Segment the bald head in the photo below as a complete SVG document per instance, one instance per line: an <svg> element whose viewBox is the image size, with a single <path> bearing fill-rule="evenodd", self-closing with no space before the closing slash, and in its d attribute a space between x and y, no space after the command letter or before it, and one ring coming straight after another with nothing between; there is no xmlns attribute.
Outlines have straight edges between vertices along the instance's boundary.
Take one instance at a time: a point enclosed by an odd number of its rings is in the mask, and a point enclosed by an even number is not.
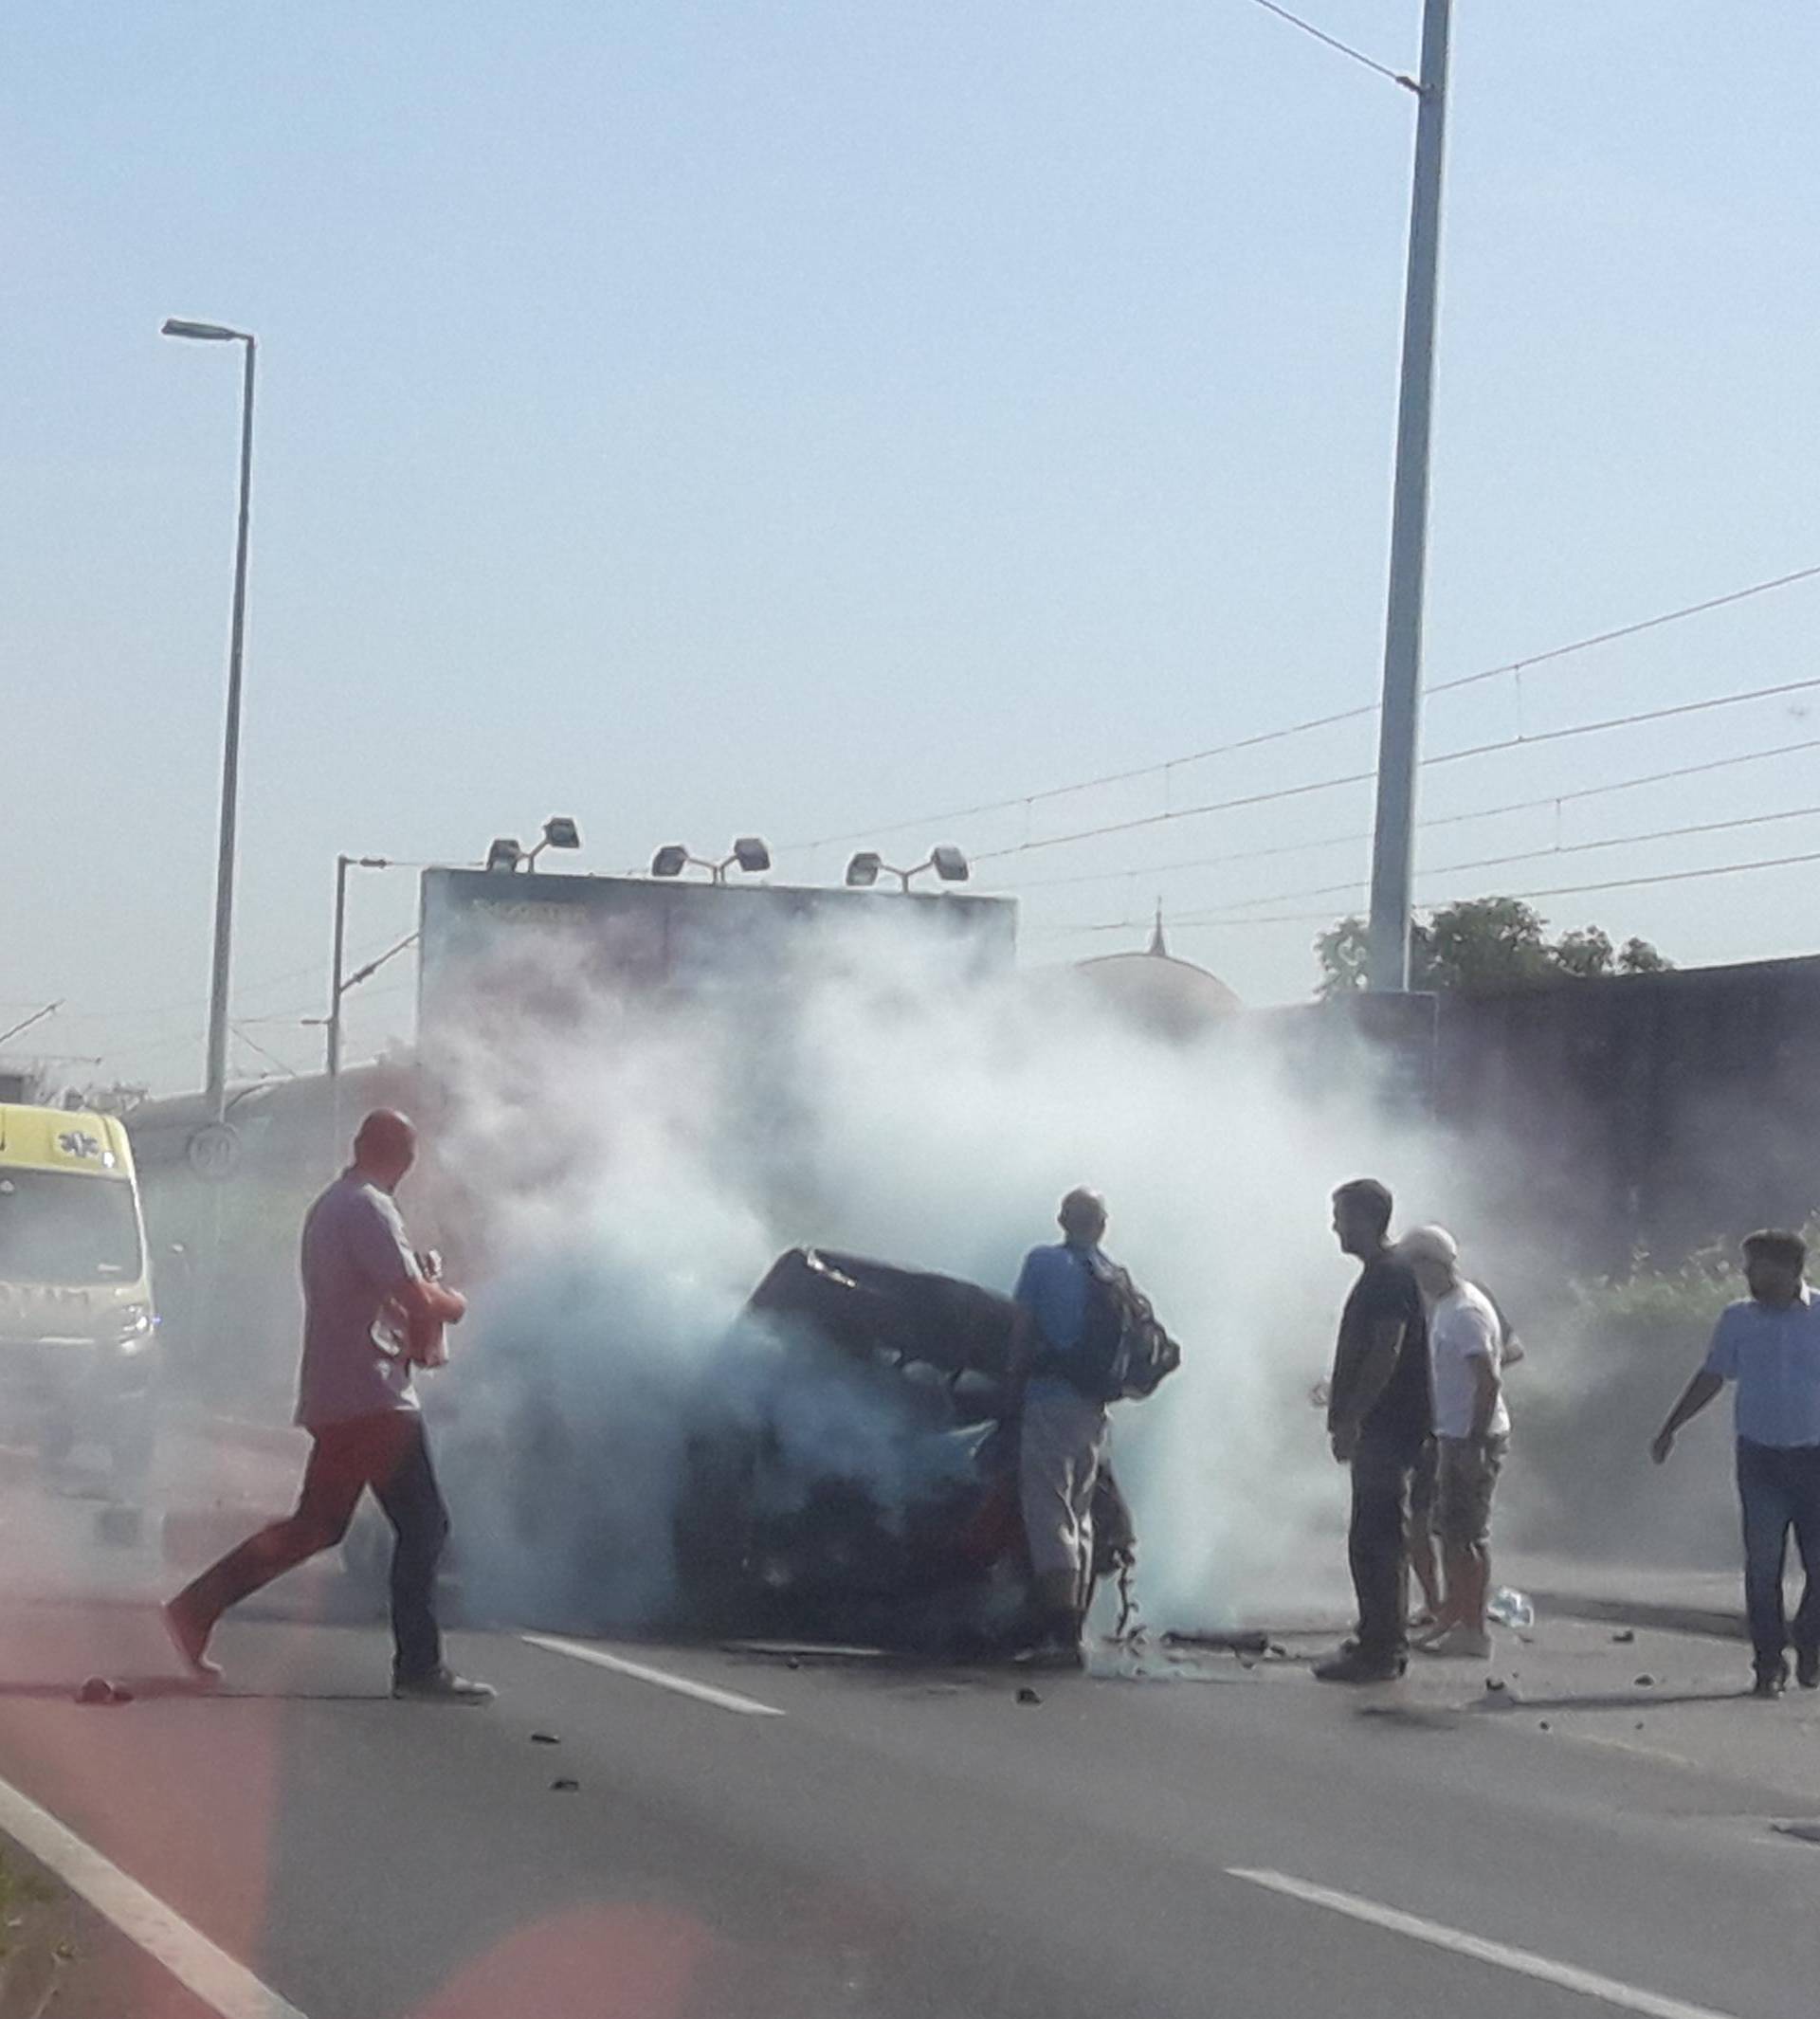
<svg viewBox="0 0 1820 2019"><path fill-rule="evenodd" d="M355 1137L354 1148L355 1167L387 1191L393 1191L412 1167L417 1153L417 1133L408 1118L396 1110L376 1109L366 1116Z"/></svg>
<svg viewBox="0 0 1820 2019"><path fill-rule="evenodd" d="M1068 1192L1062 1201L1058 1215L1058 1223L1068 1242L1086 1246L1097 1246L1104 1234L1108 1220L1107 1207L1101 1194L1085 1187L1078 1187Z"/></svg>

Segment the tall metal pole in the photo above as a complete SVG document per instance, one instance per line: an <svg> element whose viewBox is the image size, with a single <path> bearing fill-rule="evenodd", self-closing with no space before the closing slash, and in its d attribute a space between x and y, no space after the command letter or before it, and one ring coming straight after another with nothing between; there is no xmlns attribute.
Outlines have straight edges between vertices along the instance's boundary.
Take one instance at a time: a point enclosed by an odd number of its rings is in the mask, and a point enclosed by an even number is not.
<svg viewBox="0 0 1820 2019"><path fill-rule="evenodd" d="M332 950L331 991L328 1016L321 1020L326 1031L326 1074L333 1079L339 1075L342 1048L342 1003L351 987L372 972L373 963L351 980L345 973L345 928L348 878L351 868L384 869L394 865L391 859L367 856L356 858L343 853L337 856L337 864Z"/></svg>
<svg viewBox="0 0 1820 2019"><path fill-rule="evenodd" d="M1404 322L1369 935L1367 981L1373 991L1402 991L1408 988L1415 787L1418 761L1432 379L1451 0L1425 0Z"/></svg>
<svg viewBox="0 0 1820 2019"><path fill-rule="evenodd" d="M225 1116L228 1022L228 996L236 849L238 785L245 622L248 555L256 342L250 334L236 334L245 346L245 360L237 539L223 768L211 984L205 1091L210 1114L217 1121Z"/></svg>
<svg viewBox="0 0 1820 2019"><path fill-rule="evenodd" d="M331 999L326 1026L326 1074L333 1079L339 1074L341 1049L341 1004L343 992L345 921L348 873L353 861L347 854L338 854L337 860L333 934Z"/></svg>

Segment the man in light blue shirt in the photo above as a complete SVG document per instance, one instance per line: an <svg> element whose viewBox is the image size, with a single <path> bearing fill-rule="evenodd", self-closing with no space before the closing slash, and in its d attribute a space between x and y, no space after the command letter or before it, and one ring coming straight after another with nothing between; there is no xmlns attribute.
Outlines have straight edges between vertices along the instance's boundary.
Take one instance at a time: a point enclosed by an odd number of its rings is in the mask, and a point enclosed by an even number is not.
<svg viewBox="0 0 1820 2019"><path fill-rule="evenodd" d="M1741 1246L1751 1299L1728 1306L1719 1320L1706 1356L1651 1446L1656 1464L1666 1462L1681 1428L1714 1399L1728 1381L1736 1384L1737 1475L1743 1516L1747 1610L1754 1651L1756 1697L1774 1700L1787 1687L1786 1649L1793 1639L1796 1678L1803 1688L1820 1688L1820 1302L1805 1281L1806 1243L1792 1231L1765 1230L1750 1235ZM1793 1530L1807 1584L1791 1630L1785 1613L1783 1580L1789 1531Z"/></svg>

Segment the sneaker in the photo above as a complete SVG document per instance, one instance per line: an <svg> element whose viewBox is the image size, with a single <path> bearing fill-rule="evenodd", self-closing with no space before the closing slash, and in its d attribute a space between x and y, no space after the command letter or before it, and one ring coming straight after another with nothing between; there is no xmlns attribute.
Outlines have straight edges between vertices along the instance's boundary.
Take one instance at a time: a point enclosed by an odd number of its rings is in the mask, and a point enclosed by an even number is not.
<svg viewBox="0 0 1820 2019"><path fill-rule="evenodd" d="M1788 1680L1787 1667L1779 1665L1773 1669L1760 1669L1756 1671L1751 1694L1756 1700L1774 1701L1780 1698L1786 1690Z"/></svg>
<svg viewBox="0 0 1820 2019"><path fill-rule="evenodd" d="M1326 1682L1348 1684L1365 1684L1398 1681L1403 1676L1407 1664L1404 1656L1368 1657L1356 1647L1341 1652L1334 1658L1316 1666L1313 1673L1317 1680Z"/></svg>
<svg viewBox="0 0 1820 2019"><path fill-rule="evenodd" d="M220 1681L223 1672L220 1664L209 1659L206 1652L211 1628L194 1620L177 1600L160 1608L160 1618L174 1649L192 1677L197 1681L213 1683Z"/></svg>
<svg viewBox="0 0 1820 2019"><path fill-rule="evenodd" d="M1820 1689L1820 1646L1797 1648L1795 1658L1795 1680L1804 1690Z"/></svg>
<svg viewBox="0 0 1820 2019"><path fill-rule="evenodd" d="M463 1677L445 1666L419 1677L394 1677L391 1695L397 1700L477 1705L494 1701L498 1693L491 1685Z"/></svg>
<svg viewBox="0 0 1820 2019"><path fill-rule="evenodd" d="M1418 1651L1430 1658L1484 1661L1491 1659L1492 1649L1489 1634L1463 1626L1454 1626L1438 1637L1418 1644Z"/></svg>

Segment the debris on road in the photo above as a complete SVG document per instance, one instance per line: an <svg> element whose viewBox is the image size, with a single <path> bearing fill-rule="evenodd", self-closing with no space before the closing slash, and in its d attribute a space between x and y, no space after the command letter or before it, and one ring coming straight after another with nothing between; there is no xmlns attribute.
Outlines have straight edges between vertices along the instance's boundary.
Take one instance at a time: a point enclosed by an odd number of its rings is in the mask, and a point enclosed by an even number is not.
<svg viewBox="0 0 1820 2019"><path fill-rule="evenodd" d="M1620 1645L1627 1645L1634 1643L1636 1637L1634 1629L1625 1628L1613 1633L1611 1637L1613 1642Z"/></svg>
<svg viewBox="0 0 1820 2019"><path fill-rule="evenodd" d="M1535 1624L1534 1607L1526 1595L1506 1586L1498 1590L1487 1603L1486 1610L1488 1617L1499 1624L1511 1628L1527 1628Z"/></svg>
<svg viewBox="0 0 1820 2019"><path fill-rule="evenodd" d="M1024 1686L1017 1689L1015 1701L1019 1705L1040 1705L1043 1700L1037 1691L1028 1686Z"/></svg>
<svg viewBox="0 0 1820 2019"><path fill-rule="evenodd" d="M1190 1646L1228 1651L1237 1654L1263 1655L1273 1651L1267 1634L1262 1631L1240 1630L1228 1632L1166 1632L1161 1637L1165 1646Z"/></svg>
<svg viewBox="0 0 1820 2019"><path fill-rule="evenodd" d="M134 1693L101 1676L90 1676L83 1681L75 1692L75 1701L80 1704L92 1706L127 1704L134 1701Z"/></svg>
<svg viewBox="0 0 1820 2019"><path fill-rule="evenodd" d="M535 1744L553 1746L562 1743L558 1735L543 1732L533 1732L530 1736L530 1741Z"/></svg>
<svg viewBox="0 0 1820 2019"><path fill-rule="evenodd" d="M1637 1676L1634 1680L1634 1686L1646 1688L1654 1686L1657 1679L1647 1672Z"/></svg>
<svg viewBox="0 0 1820 2019"><path fill-rule="evenodd" d="M579 1780L569 1777L559 1777L550 1784L550 1792L579 1792Z"/></svg>

